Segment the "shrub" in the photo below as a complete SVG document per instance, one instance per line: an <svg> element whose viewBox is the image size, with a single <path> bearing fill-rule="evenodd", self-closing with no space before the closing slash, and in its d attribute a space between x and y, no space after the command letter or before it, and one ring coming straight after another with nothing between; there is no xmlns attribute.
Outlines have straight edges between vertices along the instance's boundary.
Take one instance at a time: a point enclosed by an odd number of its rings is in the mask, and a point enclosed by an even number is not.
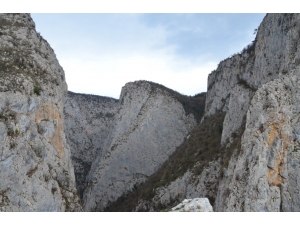
<svg viewBox="0 0 300 225"><path fill-rule="evenodd" d="M37 86L35 86L34 89L34 93L39 96L40 96L40 94L41 88Z"/></svg>

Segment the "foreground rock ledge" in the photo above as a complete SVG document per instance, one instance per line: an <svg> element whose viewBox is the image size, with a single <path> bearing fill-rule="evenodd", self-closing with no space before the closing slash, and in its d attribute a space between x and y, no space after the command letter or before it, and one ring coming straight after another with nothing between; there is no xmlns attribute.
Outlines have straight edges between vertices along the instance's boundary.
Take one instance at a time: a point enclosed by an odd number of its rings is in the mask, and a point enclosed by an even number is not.
<svg viewBox="0 0 300 225"><path fill-rule="evenodd" d="M172 208L172 212L213 212L213 209L209 202L210 201L206 198L197 198L193 199L186 199L181 203L176 206L177 207Z"/></svg>

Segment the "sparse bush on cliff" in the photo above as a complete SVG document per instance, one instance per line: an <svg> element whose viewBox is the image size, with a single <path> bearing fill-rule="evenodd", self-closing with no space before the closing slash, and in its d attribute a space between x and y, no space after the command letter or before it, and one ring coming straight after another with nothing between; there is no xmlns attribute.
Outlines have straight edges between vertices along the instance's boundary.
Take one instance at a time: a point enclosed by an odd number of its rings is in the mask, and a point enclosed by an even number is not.
<svg viewBox="0 0 300 225"><path fill-rule="evenodd" d="M40 88L36 86L34 88L34 93L39 96L41 91L41 88Z"/></svg>

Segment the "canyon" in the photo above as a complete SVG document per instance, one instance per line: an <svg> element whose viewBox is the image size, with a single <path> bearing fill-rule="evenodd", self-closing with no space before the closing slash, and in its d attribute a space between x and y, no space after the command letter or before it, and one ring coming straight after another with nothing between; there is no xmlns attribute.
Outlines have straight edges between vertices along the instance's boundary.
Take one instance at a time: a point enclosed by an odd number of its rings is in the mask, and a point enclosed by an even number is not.
<svg viewBox="0 0 300 225"><path fill-rule="evenodd" d="M238 53L220 62L217 68L209 74L207 92L191 96L186 96L159 84L148 81L136 81L125 84L118 99L93 95L75 93L68 91L64 72L49 44L36 32L34 23L29 14L0 14L0 149L0 211L169 211L185 199L207 198L214 211L220 212L263 211L299 211L300 140L299 112L300 34L300 14L267 14L258 28L254 41Z"/></svg>

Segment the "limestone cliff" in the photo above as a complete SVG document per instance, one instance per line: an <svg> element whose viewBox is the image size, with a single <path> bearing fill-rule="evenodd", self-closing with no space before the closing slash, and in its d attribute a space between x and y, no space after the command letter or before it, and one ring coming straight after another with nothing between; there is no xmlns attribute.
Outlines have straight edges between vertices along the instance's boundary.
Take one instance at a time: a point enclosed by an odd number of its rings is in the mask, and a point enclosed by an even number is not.
<svg viewBox="0 0 300 225"><path fill-rule="evenodd" d="M74 166L76 181L76 187L82 198L83 191L86 187L86 177L91 167L92 163L95 159L97 157L101 158L103 154L105 141L108 139L110 130L112 126L113 120L118 109L119 105L117 100L110 98L93 95L81 94L77 94L72 92L68 92L64 108L65 121L64 122L66 136L71 150L71 158Z"/></svg>
<svg viewBox="0 0 300 225"><path fill-rule="evenodd" d="M299 78L300 70L298 69L290 72L284 77L277 79L262 86L255 94L251 102L250 110L248 110L246 128L242 140L241 152L234 162L235 168L231 170L228 178L232 177L231 181L221 182L221 186L227 185L229 190L226 197L219 200L216 209L224 211L299 211L299 188L298 179L300 166L299 155L299 86L300 82ZM220 188L219 195L223 194Z"/></svg>
<svg viewBox="0 0 300 225"><path fill-rule="evenodd" d="M238 93L233 90L229 93L230 98L226 115L223 126L227 133L222 135L222 141L231 134L231 138L234 132L242 126L231 127L234 116L238 114L245 118L244 125L245 126L240 146L236 150L229 163L228 168L223 171L224 177L220 180L215 207L217 211L299 211L297 204L299 196L295 193L299 186L295 180L298 175L297 136L297 124L295 114L298 107L296 82L299 75L300 51L299 37L300 33L300 14L268 14L264 19L258 30L255 45L253 49L253 70L241 74L242 82L245 87L250 87L253 97L243 104L243 108L231 107L237 104L230 100L238 97ZM207 101L207 113L212 112L208 102L212 102L211 106L215 105L214 101ZM217 89L212 88L217 96ZM238 81L235 86L239 85Z"/></svg>
<svg viewBox="0 0 300 225"><path fill-rule="evenodd" d="M242 52L220 62L219 67L208 76L208 88L205 112L205 116L212 115L221 110L227 112L224 123L224 131L222 135L222 143L225 143L228 138L241 127L242 123L245 122L245 117L250 105L250 102L256 90L266 83L282 76L286 76L288 72L300 64L300 48L297 47L300 45L300 23L298 14L268 14L264 19L258 29L256 37L252 44L248 45Z"/></svg>
<svg viewBox="0 0 300 225"><path fill-rule="evenodd" d="M136 188L139 184L143 182L160 167L181 143L191 130L196 124L195 116L187 111L180 102L184 98L188 99L190 97L184 97L162 86L153 83L142 81L127 84L123 87L119 102L120 102L118 111L114 119L114 123L104 147L104 155L98 155L96 160L93 163L87 179L88 185L84 192L83 201L86 210L103 210L109 203L114 201L120 196L126 192Z"/></svg>
<svg viewBox="0 0 300 225"><path fill-rule="evenodd" d="M59 64L53 51L49 45L35 30L35 25L29 14L0 14L0 182L0 211L78 211L82 210L75 186L75 181L73 167L70 158L70 151L65 138L63 109L67 87L63 70Z"/></svg>

